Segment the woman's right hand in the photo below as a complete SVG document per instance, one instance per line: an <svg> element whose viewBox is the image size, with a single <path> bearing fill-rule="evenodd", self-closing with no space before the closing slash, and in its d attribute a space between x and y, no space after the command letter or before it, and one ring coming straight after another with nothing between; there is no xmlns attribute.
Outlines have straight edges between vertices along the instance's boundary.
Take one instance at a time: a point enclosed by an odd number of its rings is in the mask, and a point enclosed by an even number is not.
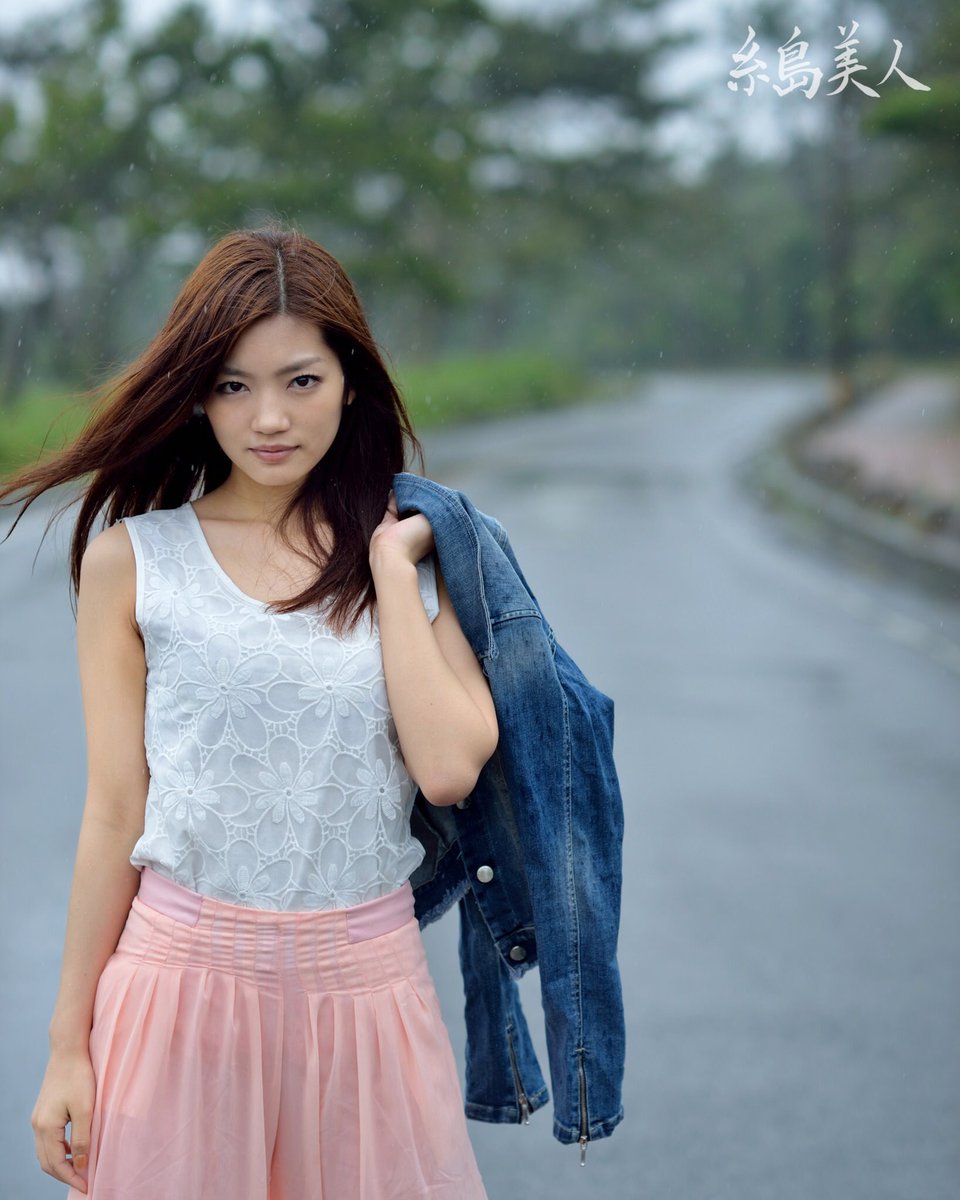
<svg viewBox="0 0 960 1200"><path fill-rule="evenodd" d="M90 1129L96 1089L95 1077L89 1054L79 1049L78 1051L52 1053L31 1118L35 1139L37 1157L43 1171L83 1193L87 1192L87 1181L78 1171L86 1171L90 1140ZM70 1140L66 1139L66 1125L69 1121L71 1125ZM72 1161L65 1156L70 1152Z"/></svg>

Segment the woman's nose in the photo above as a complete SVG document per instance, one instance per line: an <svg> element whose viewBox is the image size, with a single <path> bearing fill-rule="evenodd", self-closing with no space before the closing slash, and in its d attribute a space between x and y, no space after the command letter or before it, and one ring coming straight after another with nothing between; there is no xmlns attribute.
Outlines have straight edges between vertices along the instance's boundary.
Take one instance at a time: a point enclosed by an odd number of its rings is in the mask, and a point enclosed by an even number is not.
<svg viewBox="0 0 960 1200"><path fill-rule="evenodd" d="M287 428L290 423L285 404L281 398L268 395L259 400L255 409L253 424L259 430L266 429Z"/></svg>

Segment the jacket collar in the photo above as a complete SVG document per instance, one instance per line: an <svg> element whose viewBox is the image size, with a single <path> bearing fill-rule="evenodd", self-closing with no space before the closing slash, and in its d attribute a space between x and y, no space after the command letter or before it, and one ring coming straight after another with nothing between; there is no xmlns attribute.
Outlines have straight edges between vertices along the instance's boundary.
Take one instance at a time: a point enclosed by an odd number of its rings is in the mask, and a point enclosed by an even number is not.
<svg viewBox="0 0 960 1200"><path fill-rule="evenodd" d="M481 541L479 527L482 523L476 509L464 494L430 479L406 471L393 476L393 488L399 514L408 511L422 512L430 521L441 571L464 634L477 654L486 657L495 657L497 653L490 614L484 590Z"/></svg>

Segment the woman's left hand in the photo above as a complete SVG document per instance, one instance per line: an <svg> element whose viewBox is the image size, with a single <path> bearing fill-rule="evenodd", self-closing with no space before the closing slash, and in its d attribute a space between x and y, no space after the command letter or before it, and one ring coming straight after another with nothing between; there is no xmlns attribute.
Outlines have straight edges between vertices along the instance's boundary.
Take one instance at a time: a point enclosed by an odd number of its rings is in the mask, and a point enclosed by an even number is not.
<svg viewBox="0 0 960 1200"><path fill-rule="evenodd" d="M391 489L386 510L380 523L372 532L369 547L369 558L372 569L387 556L393 557L398 555L410 562L415 564L435 547L433 532L429 520L421 513L414 513L399 519L395 495Z"/></svg>

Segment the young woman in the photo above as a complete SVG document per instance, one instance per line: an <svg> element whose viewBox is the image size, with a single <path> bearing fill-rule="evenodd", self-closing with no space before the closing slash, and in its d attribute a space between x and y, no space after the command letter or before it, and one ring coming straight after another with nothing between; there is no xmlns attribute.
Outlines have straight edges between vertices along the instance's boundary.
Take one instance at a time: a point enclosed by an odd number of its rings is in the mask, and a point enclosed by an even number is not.
<svg viewBox="0 0 960 1200"><path fill-rule="evenodd" d="M299 233L271 228L230 233L209 251L184 285L163 328L136 362L111 382L73 446L5 482L0 497L27 488L25 506L52 486L85 477L71 551L80 675L88 745L88 781L68 913L61 982L50 1026L50 1058L32 1116L39 1165L78 1195L114 1200L480 1200L486 1195L468 1137L456 1065L425 956L408 878L425 855L408 824L417 785L434 805L449 805L469 794L498 741L496 714L485 677L461 630L435 559L431 526L422 513L398 520L391 476L404 469L405 438L423 455L348 277L332 255ZM88 538L101 509L107 527Z"/></svg>

